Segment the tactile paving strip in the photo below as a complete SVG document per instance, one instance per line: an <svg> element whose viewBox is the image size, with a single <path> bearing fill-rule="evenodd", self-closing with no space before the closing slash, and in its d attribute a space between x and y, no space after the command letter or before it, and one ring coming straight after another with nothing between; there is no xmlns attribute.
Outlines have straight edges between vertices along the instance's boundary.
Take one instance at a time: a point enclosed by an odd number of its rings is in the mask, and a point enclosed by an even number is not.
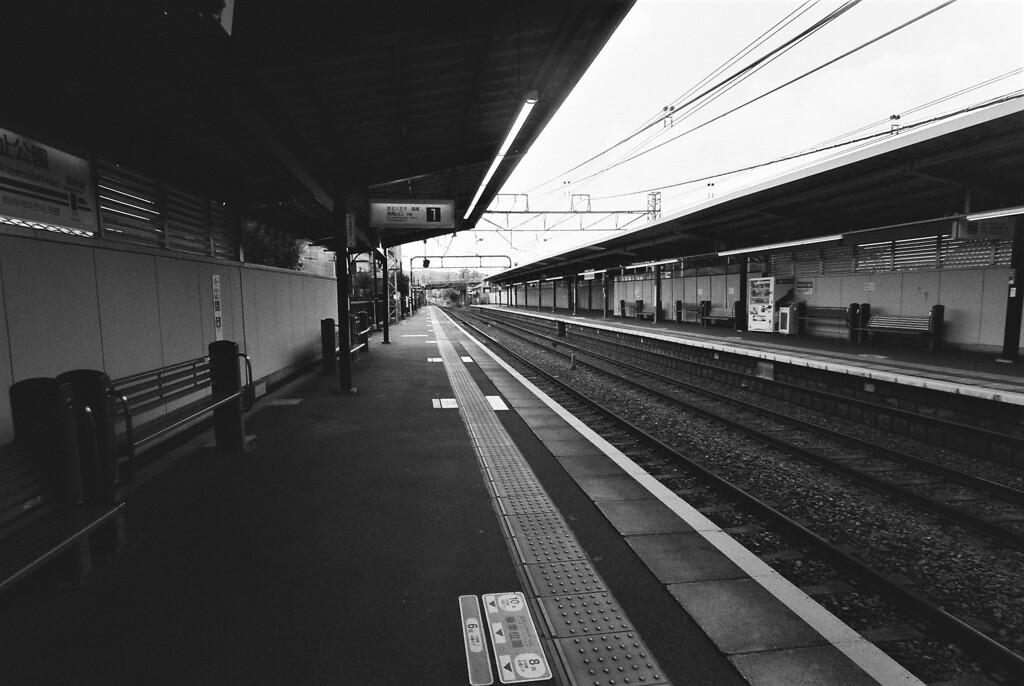
<svg viewBox="0 0 1024 686"><path fill-rule="evenodd" d="M548 623L555 635L562 638L569 637L632 631L633 627L621 608L608 592L603 592L541 598L540 602Z"/></svg>
<svg viewBox="0 0 1024 686"><path fill-rule="evenodd" d="M432 311L431 320L437 333L437 343L463 418L470 435L492 494L505 518L506 527L543 613L548 635L556 637L555 646L571 679L579 685L658 684L666 683L648 650L586 556L571 530L546 493L520 451L502 425L491 405L477 386Z"/></svg>
<svg viewBox="0 0 1024 686"><path fill-rule="evenodd" d="M605 592L607 588L588 560L577 560L579 561L544 563L526 565L525 569L532 585L535 596L540 597L594 592L598 591Z"/></svg>
<svg viewBox="0 0 1024 686"><path fill-rule="evenodd" d="M635 632L623 632L596 636L557 639L557 644L562 655L563 664L579 686L607 686L664 684L668 682L645 646Z"/></svg>

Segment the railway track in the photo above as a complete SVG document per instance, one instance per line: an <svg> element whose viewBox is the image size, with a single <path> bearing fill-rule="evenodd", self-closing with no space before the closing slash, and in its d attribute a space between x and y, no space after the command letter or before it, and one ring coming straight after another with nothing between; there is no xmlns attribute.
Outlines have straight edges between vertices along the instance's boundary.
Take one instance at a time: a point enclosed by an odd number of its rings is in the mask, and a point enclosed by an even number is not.
<svg viewBox="0 0 1024 686"><path fill-rule="evenodd" d="M833 472L879 492L895 497L916 507L1015 550L1024 551L1024 530L1017 527L1024 521L1024 491L903 452L745 400L651 370L636 364L552 337L533 334L549 344L562 348L553 352L569 357L568 349L580 354L574 361L613 376L618 381L691 413L703 416L795 457ZM628 376L615 371L615 367L626 371Z"/></svg>
<svg viewBox="0 0 1024 686"><path fill-rule="evenodd" d="M759 395L836 415L841 408L848 417L861 417L860 422L868 426L890 431L900 427L914 427L909 434L918 440L952 448L961 452L988 459L992 456L1024 454L1024 428L1017 424L1008 425L993 418L978 416L967 422L944 418L941 411L921 412L894 406L877 397L871 400L861 399L850 394L819 389L805 383L799 385L710 364L686 355L668 354L658 349L641 349L636 346L629 348L630 357L670 373L683 373L691 377L711 379L724 386L755 389ZM592 351L614 354L623 347L621 340L644 340L642 333L629 333L613 340L590 328L578 327L570 333L575 344ZM509 317L501 311L486 310L475 312L476 316L484 316L491 321L508 323L552 339L553 323L526 317ZM567 338L558 337L560 344L567 344ZM887 423L882 424L880 418L884 414Z"/></svg>
<svg viewBox="0 0 1024 686"><path fill-rule="evenodd" d="M997 681L1006 678L1024 681L1024 658L975 626L972 618L958 618L889 571L865 561L865 554L851 551L848 542L832 540L772 505L768 498L756 496L748 483L737 485L735 476L685 455L651 431L609 409L610 402L587 397L519 355L459 315L459 319L526 368L525 373L572 412L624 452L690 500L704 501L700 508L726 529L743 535L757 533L762 521L791 542L765 554L777 567L798 566L806 550L835 569L821 584L805 578L795 580L799 585L850 591L854 585L882 596L940 637L961 647ZM864 470L851 469L849 462L898 458L901 472L920 458L893 454L891 450L777 413L764 413L763 408L737 405L735 398L711 398L705 389L688 388L680 392L680 382L629 364L626 378L607 367L624 363L604 356L600 363L588 359L585 363L619 389L622 383L658 404L686 404L687 411L762 443L859 481L890 497L910 501L936 515L966 527L971 514ZM947 474L941 469L929 472L929 478L957 478L957 488L971 488L978 497L1002 497L1018 508L1024 495L966 474ZM564 339L536 338L536 333L515 332L533 345L570 359L571 364L581 365L593 352L570 348ZM1021 533L975 516L971 530L1019 551ZM884 639L908 635L906 625L899 628L876 628L874 633ZM823 452L843 454L839 461L822 456ZM668 384L673 391L657 390L652 386ZM806 561L804 568L816 568L816 562ZM794 442L794 432L804 437Z"/></svg>

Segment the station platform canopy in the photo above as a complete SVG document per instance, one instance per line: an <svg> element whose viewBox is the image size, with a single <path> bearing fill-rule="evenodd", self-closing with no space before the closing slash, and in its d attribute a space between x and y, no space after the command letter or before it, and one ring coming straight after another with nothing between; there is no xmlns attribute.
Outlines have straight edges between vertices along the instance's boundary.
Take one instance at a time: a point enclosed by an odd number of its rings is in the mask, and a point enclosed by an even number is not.
<svg viewBox="0 0 1024 686"><path fill-rule="evenodd" d="M846 155L812 165L744 189L716 197L614 237L595 241L495 274L487 279L494 284L519 283L679 259L765 253L797 244L859 245L953 233L954 224L973 214L1018 208L1009 214L1024 213L1024 97L1017 97L881 138L879 142Z"/></svg>
<svg viewBox="0 0 1024 686"><path fill-rule="evenodd" d="M225 204L236 212L305 239L329 239L339 235L338 225L353 224L360 244L390 246L472 227L518 162L631 8L633 1L591 0L564 3L547 0L316 2L271 2L263 0L109 0L94 2L34 0L5 6L5 36L1 44L6 94L0 113L0 125L89 159L97 157ZM370 227L369 199L399 200L444 199L453 204L453 227ZM537 102L468 216L463 217L526 99Z"/></svg>

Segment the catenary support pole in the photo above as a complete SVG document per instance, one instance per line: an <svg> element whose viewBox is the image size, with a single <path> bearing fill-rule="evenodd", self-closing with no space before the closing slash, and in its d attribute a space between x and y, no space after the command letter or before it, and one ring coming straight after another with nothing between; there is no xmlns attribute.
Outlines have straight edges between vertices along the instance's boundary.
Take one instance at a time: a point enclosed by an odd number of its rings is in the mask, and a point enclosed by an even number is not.
<svg viewBox="0 0 1024 686"><path fill-rule="evenodd" d="M383 344L390 344L390 328L391 296L390 289L387 285L389 282L387 252L381 242L380 249L383 257L382 262L382 280L385 286L384 295L383 332Z"/></svg>
<svg viewBox="0 0 1024 686"><path fill-rule="evenodd" d="M338 335L339 352L338 359L339 391L344 394L354 394L356 390L353 384L351 352L350 288L347 219L343 201L336 204L334 213L336 240L338 248L336 254L336 274L339 330ZM343 194L339 192L338 197L343 198Z"/></svg>

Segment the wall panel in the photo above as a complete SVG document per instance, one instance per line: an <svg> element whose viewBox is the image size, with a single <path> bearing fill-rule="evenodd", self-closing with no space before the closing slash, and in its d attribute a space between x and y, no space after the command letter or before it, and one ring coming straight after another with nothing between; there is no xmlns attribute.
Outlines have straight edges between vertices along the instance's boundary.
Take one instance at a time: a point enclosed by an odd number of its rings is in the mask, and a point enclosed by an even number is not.
<svg viewBox="0 0 1024 686"><path fill-rule="evenodd" d="M100 322L102 333L104 361L102 367L111 378L115 379L158 367L163 366L163 345L161 336L160 313L156 275L156 260L152 256L98 249L95 253Z"/></svg>
<svg viewBox="0 0 1024 686"><path fill-rule="evenodd" d="M103 369L103 355L97 296L95 267L91 251L59 243L43 243L23 238L5 238L0 251L3 261L6 313L9 329L11 366L14 380L38 376L52 377L64 371L78 368Z"/></svg>

